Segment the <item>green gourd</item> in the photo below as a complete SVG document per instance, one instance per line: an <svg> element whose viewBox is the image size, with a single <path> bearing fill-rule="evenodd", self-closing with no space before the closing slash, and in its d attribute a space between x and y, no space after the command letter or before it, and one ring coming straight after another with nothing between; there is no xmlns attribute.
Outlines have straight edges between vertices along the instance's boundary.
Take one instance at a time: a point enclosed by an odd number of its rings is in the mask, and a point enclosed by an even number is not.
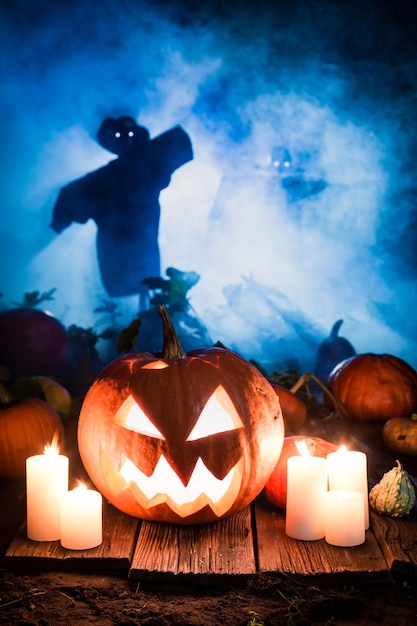
<svg viewBox="0 0 417 626"><path fill-rule="evenodd" d="M375 485L371 490L369 496L369 500L370 506L382 515L388 515L394 517L400 517L408 514L413 507L416 499L415 491L408 474L403 468L400 462L397 459L397 466L384 474L380 482Z"/></svg>

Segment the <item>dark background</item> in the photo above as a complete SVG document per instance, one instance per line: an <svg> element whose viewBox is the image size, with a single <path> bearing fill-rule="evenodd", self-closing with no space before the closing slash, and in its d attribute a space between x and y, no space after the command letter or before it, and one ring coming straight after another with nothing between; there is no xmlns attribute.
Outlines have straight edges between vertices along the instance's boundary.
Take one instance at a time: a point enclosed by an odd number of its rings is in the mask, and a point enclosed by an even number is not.
<svg viewBox="0 0 417 626"><path fill-rule="evenodd" d="M413 1L350 1L170 2L137 0L65 2L2 1L0 8L2 88L0 93L2 194L0 289L3 309L21 300L24 291L58 289L49 309L65 324L100 327L102 321L92 311L106 295L96 268L93 223L74 226L58 237L49 227L54 202L62 185L108 162L112 156L97 145L95 134L103 118L127 113L145 125L153 137L179 123L191 136L195 160L178 171L161 197L162 216L159 242L164 268L171 266L200 273L200 281L188 295L213 338L273 367L298 358L301 370L311 366L317 345L338 318L344 318L343 332L359 351L392 352L415 364L416 252L416 11ZM299 186L287 190L268 159L277 147L289 149ZM137 311L136 299L118 301L126 324Z"/></svg>

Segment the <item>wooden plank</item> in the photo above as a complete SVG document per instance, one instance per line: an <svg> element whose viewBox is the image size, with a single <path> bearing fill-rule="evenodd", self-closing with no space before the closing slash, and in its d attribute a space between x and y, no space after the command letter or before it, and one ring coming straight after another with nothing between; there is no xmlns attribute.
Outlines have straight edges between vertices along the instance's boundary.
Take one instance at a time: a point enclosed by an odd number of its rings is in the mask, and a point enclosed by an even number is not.
<svg viewBox="0 0 417 626"><path fill-rule="evenodd" d="M195 526L184 526L147 522L142 523L129 575L133 579L147 579L158 578L162 573L171 578L177 576L194 578L198 574L205 581L214 577L227 575L231 582L238 577L247 577L256 573L256 567L253 544L250 506L246 508L238 514L214 523Z"/></svg>
<svg viewBox="0 0 417 626"><path fill-rule="evenodd" d="M260 500L254 504L254 509L257 537L258 568L260 572L273 572L289 574L296 577L304 577L313 576L317 579L324 578L341 581L353 579L358 582L381 582L391 580L390 571L382 552L372 532L367 530L364 545L347 548L331 546L324 539L315 541L298 541L287 536L285 532L285 513L268 505L269 504Z"/></svg>
<svg viewBox="0 0 417 626"><path fill-rule="evenodd" d="M139 521L122 513L109 504L103 504L103 543L98 547L82 551L69 550L62 547L59 541L47 542L38 542L28 539L26 533L26 523L24 523L6 551L3 563L8 567L14 567L75 570L128 570L132 559L138 532Z"/></svg>
<svg viewBox="0 0 417 626"><path fill-rule="evenodd" d="M377 539L387 562L393 573L413 576L417 576L417 514L413 510L409 515L402 518L394 518L387 516L382 516L371 510L370 518L371 528Z"/></svg>

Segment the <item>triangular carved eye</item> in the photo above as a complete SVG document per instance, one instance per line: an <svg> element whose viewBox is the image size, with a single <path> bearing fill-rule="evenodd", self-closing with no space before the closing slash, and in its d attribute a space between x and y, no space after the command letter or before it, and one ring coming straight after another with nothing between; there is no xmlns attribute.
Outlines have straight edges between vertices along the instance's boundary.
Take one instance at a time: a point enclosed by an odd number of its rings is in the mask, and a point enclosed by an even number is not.
<svg viewBox="0 0 417 626"><path fill-rule="evenodd" d="M238 414L234 405L229 396L223 387L219 385L207 402L200 415L198 420L188 436L187 441L192 441L220 433L244 427L242 421Z"/></svg>
<svg viewBox="0 0 417 626"><path fill-rule="evenodd" d="M162 434L150 420L132 396L129 396L124 402L115 414L115 423L129 430L159 439L166 439Z"/></svg>

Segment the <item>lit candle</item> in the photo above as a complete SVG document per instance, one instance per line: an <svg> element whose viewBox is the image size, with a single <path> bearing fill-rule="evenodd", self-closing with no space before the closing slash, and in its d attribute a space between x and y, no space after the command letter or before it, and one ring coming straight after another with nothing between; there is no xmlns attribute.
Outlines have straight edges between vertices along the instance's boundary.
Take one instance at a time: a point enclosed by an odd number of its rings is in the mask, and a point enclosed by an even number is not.
<svg viewBox="0 0 417 626"><path fill-rule="evenodd" d="M27 513L27 538L37 541L54 541L60 539L60 496L68 490L69 458L59 454L57 448L52 445L50 448L46 446L44 454L31 456L26 461L26 491Z"/></svg>
<svg viewBox="0 0 417 626"><path fill-rule="evenodd" d="M326 493L325 506L326 517L325 522L325 541L333 546L350 547L359 545L365 542L365 528L364 495L362 491L329 491Z"/></svg>
<svg viewBox="0 0 417 626"><path fill-rule="evenodd" d="M62 495L61 500L61 543L64 548L75 550L86 550L97 546L102 543L102 497L100 493L93 490L87 489L84 485L80 484L80 486Z"/></svg>
<svg viewBox="0 0 417 626"><path fill-rule="evenodd" d="M364 495L365 529L369 528L369 513L368 490L367 467L367 459L364 453L357 451L348 451L344 445L339 450L333 453L327 454L329 485L329 491L337 490L350 491L362 491Z"/></svg>
<svg viewBox="0 0 417 626"><path fill-rule="evenodd" d="M287 464L287 491L286 514L286 534L292 538L304 540L314 540L323 538L325 534L325 495L327 491L327 468L326 459L318 457L308 456L308 449L306 455L289 457Z"/></svg>

